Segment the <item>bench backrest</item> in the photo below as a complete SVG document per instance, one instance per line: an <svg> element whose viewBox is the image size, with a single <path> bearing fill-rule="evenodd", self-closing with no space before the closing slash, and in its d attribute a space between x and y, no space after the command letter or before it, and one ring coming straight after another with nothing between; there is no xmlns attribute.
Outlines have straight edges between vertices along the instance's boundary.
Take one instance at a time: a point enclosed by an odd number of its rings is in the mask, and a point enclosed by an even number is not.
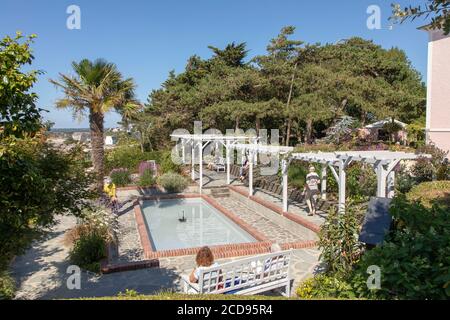
<svg viewBox="0 0 450 320"><path fill-rule="evenodd" d="M218 266L201 270L199 277L199 288L201 293L223 293L240 290L247 288L265 284L276 281L289 280L289 267L292 250L280 252L254 256L222 264Z"/></svg>

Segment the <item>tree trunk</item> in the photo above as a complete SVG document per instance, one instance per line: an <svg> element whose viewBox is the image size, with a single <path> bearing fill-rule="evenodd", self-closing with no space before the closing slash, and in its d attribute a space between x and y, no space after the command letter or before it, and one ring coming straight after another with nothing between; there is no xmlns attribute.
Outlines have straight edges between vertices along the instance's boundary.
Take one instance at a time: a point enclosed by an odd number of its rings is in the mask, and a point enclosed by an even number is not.
<svg viewBox="0 0 450 320"><path fill-rule="evenodd" d="M100 112L91 112L89 118L91 138L91 152L94 171L97 174L95 187L98 192L103 192L104 174L104 114Z"/></svg>
<svg viewBox="0 0 450 320"><path fill-rule="evenodd" d="M259 134L261 127L261 119L257 117L256 120L256 135L259 136Z"/></svg>
<svg viewBox="0 0 450 320"><path fill-rule="evenodd" d="M312 127L313 121L310 119L309 118L306 122L306 142L307 144L311 144L312 142Z"/></svg>
<svg viewBox="0 0 450 320"><path fill-rule="evenodd" d="M290 88L287 102L286 107L286 111L289 112L289 108L292 97L294 83L295 77L295 72L297 68L298 64L299 63L295 63L294 68L294 70L291 79ZM290 135L291 125L291 118L289 117L287 121L286 140L286 146L289 146Z"/></svg>
<svg viewBox="0 0 450 320"><path fill-rule="evenodd" d="M236 117L235 122L235 131L237 131L238 130L240 125L240 121L239 117Z"/></svg>
<svg viewBox="0 0 450 320"><path fill-rule="evenodd" d="M292 120L289 118L287 121L286 138L286 146L289 146L290 141L291 129Z"/></svg>

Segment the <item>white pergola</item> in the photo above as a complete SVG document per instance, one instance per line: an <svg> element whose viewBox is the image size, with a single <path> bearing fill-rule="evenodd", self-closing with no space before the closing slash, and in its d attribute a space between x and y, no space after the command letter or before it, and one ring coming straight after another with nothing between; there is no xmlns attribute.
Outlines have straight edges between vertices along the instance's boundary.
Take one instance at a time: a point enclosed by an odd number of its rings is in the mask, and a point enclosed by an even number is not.
<svg viewBox="0 0 450 320"><path fill-rule="evenodd" d="M401 160L414 160L420 157L432 157L429 155L420 155L412 153L385 151L344 151L340 152L294 153L290 155L286 168L283 171L283 211L287 212L288 208L287 189L287 167L292 160L298 160L322 164L321 181L322 198L326 200L326 190L327 168L329 168L338 184L339 192L339 199L338 197L339 209L341 212L345 211L346 187L346 169L350 163L357 161L372 165L377 175L377 197L385 197L392 198L394 195L395 174L394 169Z"/></svg>
<svg viewBox="0 0 450 320"><path fill-rule="evenodd" d="M253 166L257 159L256 158L258 154L269 154L278 156L281 155L282 157L287 155L293 151L293 147L280 146L272 145L264 145L256 143L252 144L236 144L231 147L234 149L239 150L244 153L248 153L249 157L249 196L253 196ZM283 158L282 163L282 168L286 162ZM287 196L287 186L286 189L283 189L283 196L285 191ZM277 168L278 171L278 165Z"/></svg>
<svg viewBox="0 0 450 320"><path fill-rule="evenodd" d="M248 153L249 159L249 196L253 195L254 191L253 184L253 170L258 154L275 155L278 159L281 155L282 183L282 204L284 213L288 211L288 169L291 162L297 160L313 163L318 163L322 165L321 176L321 184L322 198L326 200L327 169L330 170L337 182L339 191L338 202L340 212L345 212L346 186L346 169L351 163L356 161L369 164L373 167L377 176L377 197L393 198L394 194L395 173L394 169L401 160L414 160L420 157L430 158L430 155L388 151L348 151L326 152L293 153L293 147L258 144L259 137L244 135L198 134L174 134L170 137L181 140L182 156L182 162L186 164L186 146L191 146L191 177L195 182L195 153L198 148L199 180L199 191L202 192L203 182L203 151L211 143L222 144L226 151L226 167L227 185L231 183L230 171L231 161L231 151L236 150L241 151L243 155Z"/></svg>
<svg viewBox="0 0 450 320"><path fill-rule="evenodd" d="M259 137L244 135L232 135L210 134L172 134L171 137L181 141L182 163L186 164L186 146L191 146L191 177L194 182L195 180L195 157L196 147L198 150L199 176L199 192L202 193L203 181L203 153L205 148L211 143L216 143L216 147L219 143L224 146L226 151L226 164L227 184L231 183L230 169L231 163L230 158L232 149L233 151L233 146L239 143L243 143L247 142L256 143ZM176 147L178 151L178 142Z"/></svg>

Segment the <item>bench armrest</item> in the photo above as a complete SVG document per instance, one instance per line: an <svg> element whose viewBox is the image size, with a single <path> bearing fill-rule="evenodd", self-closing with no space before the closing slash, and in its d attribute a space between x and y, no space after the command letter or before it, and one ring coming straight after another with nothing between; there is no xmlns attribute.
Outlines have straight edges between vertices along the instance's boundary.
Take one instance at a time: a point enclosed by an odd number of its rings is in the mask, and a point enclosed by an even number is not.
<svg viewBox="0 0 450 320"><path fill-rule="evenodd" d="M197 283L191 283L188 275L183 274L182 276L181 274L181 280L182 288L184 293L200 293L199 286Z"/></svg>

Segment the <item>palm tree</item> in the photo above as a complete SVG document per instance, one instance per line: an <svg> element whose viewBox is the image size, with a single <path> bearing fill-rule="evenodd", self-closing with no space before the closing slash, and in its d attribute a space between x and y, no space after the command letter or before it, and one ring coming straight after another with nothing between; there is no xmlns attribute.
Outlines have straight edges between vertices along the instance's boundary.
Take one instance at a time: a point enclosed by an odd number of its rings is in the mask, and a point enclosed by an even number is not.
<svg viewBox="0 0 450 320"><path fill-rule="evenodd" d="M75 117L83 117L88 111L90 128L92 149L91 153L94 170L97 175L96 189L101 192L103 188L104 166L104 119L105 113L113 109L118 111L125 107L128 111L131 108L139 108L139 104L134 98L134 92L135 86L134 81L130 78L124 79L115 64L99 59L92 61L85 59L78 63L73 61L72 66L76 74L75 76L60 74L60 78L58 81L50 79L50 82L63 90L65 97L57 100L56 105L59 108L72 108Z"/></svg>

